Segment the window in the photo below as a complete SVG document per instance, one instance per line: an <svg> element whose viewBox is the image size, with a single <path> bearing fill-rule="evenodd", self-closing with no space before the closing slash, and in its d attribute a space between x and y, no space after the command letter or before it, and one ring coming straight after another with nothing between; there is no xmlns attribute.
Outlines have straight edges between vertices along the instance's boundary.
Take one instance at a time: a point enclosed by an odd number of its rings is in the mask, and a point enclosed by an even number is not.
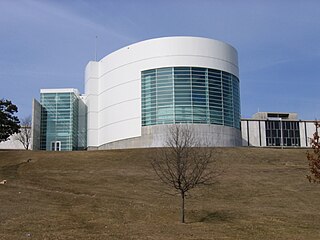
<svg viewBox="0 0 320 240"><path fill-rule="evenodd" d="M229 73L219 70L196 67L172 67L170 68L163 68L146 70L141 72L141 88L142 96L141 100L142 112L142 126L171 123L184 123L217 124L240 128L240 105L239 82L237 77Z"/></svg>
<svg viewBox="0 0 320 240"><path fill-rule="evenodd" d="M268 121L270 120L266 121L266 138L267 146L300 146L300 140L299 123L296 121ZM271 138L276 140L270 140Z"/></svg>

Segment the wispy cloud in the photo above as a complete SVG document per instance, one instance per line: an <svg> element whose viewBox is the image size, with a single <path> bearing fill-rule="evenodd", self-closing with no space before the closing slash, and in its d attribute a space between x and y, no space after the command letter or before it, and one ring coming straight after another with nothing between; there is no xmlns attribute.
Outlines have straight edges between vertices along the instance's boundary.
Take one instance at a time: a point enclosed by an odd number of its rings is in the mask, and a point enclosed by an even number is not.
<svg viewBox="0 0 320 240"><path fill-rule="evenodd" d="M98 34L105 34L118 39L119 40L131 41L134 39L125 33L114 28L107 23L103 23L94 21L94 20L82 15L76 14L78 13L73 12L59 4L59 2L50 1L28 0L22 0L31 8L44 13L48 16L51 16L56 19L59 19L59 21L78 26L83 28L87 28L92 30Z"/></svg>

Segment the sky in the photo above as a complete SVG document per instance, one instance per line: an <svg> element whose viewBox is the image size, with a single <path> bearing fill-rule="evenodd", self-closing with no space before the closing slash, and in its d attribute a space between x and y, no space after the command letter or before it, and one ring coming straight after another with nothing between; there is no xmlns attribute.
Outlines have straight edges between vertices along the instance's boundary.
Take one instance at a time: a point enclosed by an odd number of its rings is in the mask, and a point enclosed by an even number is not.
<svg viewBox="0 0 320 240"><path fill-rule="evenodd" d="M248 118L258 111L298 112L299 119L308 120L320 119L320 72L320 1L316 0L204 0L52 0L0 0L0 98L8 99L18 106L18 117L23 118L31 115L33 97L39 100L41 88L78 88L82 94L84 90L84 69L88 62L95 59L95 42L98 60L120 48L147 39L169 36L195 36L211 38L227 42L238 50L240 77L241 113L243 118Z"/></svg>

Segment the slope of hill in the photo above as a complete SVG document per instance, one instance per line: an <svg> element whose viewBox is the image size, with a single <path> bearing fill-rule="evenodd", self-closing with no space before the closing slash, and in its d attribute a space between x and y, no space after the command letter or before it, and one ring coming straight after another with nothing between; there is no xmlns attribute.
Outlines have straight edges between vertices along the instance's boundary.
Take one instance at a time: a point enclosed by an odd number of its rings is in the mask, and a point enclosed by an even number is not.
<svg viewBox="0 0 320 240"><path fill-rule="evenodd" d="M0 180L7 179L7 185L0 185L0 239L170 239L320 239L320 207L319 203L320 186L308 182L305 176L308 172L305 149L217 148L216 153L219 169L223 169L224 173L215 185L192 191L186 201L186 224L179 223L180 198L162 193L167 189L159 183L150 166L150 161L156 149L114 150L106 151L72 152L0 151Z"/></svg>

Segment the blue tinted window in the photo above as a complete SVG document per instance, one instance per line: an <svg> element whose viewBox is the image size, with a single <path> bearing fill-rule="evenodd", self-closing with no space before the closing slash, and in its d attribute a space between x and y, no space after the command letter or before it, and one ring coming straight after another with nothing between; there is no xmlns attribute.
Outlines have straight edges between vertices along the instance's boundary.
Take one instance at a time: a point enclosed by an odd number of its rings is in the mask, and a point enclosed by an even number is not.
<svg viewBox="0 0 320 240"><path fill-rule="evenodd" d="M168 68L163 68L147 70L141 73L142 105L142 126L173 123L184 123L217 124L240 128L240 105L239 82L237 77L229 73L220 70L195 67L172 67Z"/></svg>

